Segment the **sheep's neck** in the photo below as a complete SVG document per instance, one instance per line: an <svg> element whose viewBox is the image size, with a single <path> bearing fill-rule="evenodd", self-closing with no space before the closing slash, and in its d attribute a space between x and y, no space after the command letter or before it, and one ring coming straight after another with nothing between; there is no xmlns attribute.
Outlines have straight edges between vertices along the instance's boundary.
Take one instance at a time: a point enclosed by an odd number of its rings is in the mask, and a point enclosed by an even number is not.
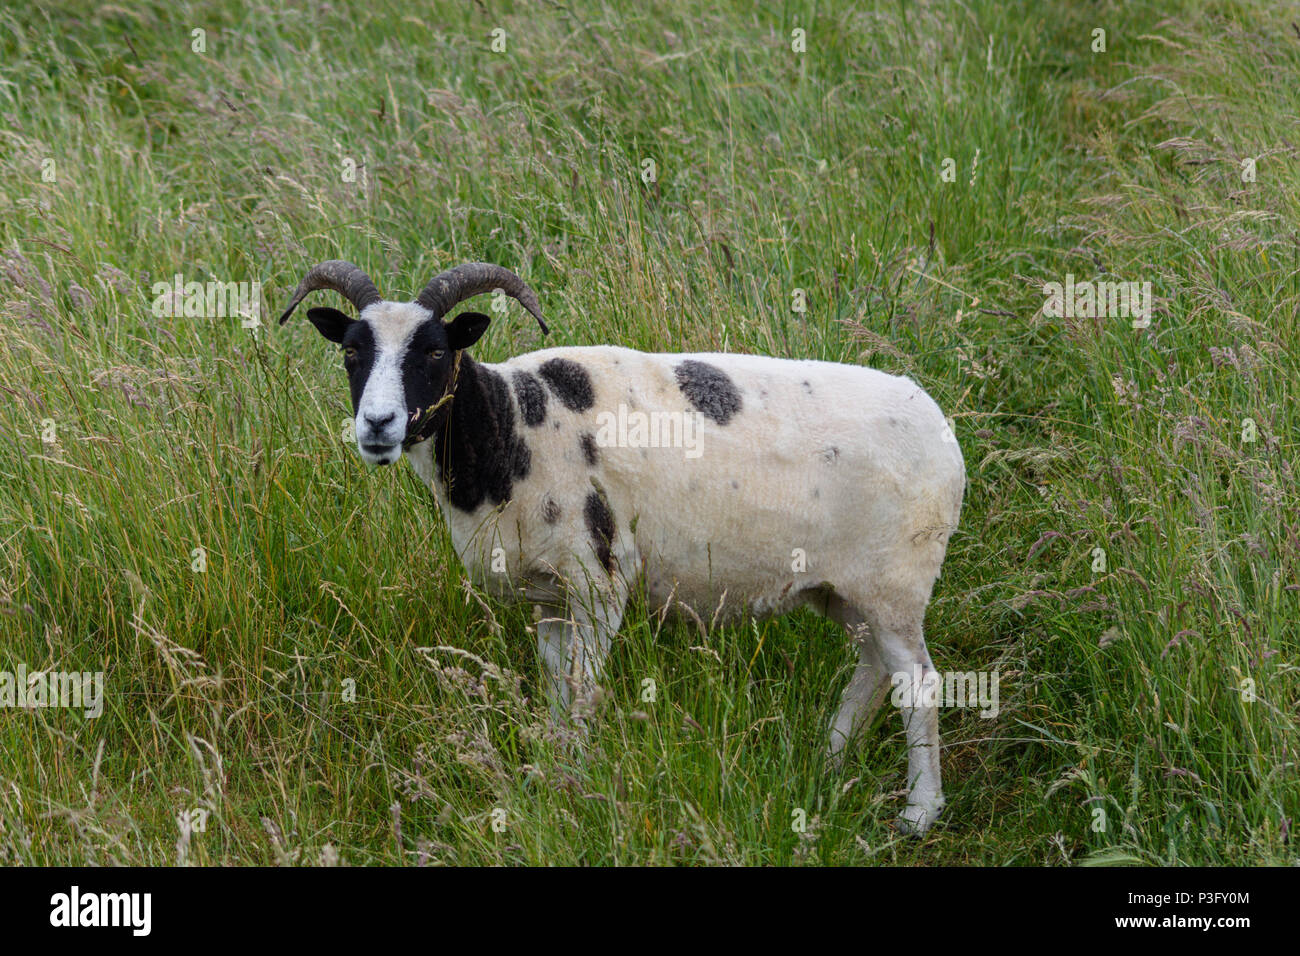
<svg viewBox="0 0 1300 956"><path fill-rule="evenodd" d="M475 362L467 355L462 355L459 374L450 406L434 432L435 476L448 503L461 511L473 512L486 501L497 506L510 499L514 480L527 476L530 460L528 448L516 433L514 408L506 380L492 368Z"/></svg>

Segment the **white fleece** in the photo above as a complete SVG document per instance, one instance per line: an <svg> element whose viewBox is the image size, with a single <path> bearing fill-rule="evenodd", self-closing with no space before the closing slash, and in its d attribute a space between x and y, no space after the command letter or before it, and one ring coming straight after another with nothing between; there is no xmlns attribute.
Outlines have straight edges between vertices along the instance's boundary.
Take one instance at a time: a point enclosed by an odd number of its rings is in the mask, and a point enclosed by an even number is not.
<svg viewBox="0 0 1300 956"><path fill-rule="evenodd" d="M606 346L547 349L484 367L510 379L516 368L533 372L551 357L573 360L589 374L595 401L590 410L570 411L549 390L545 423L526 427L516 403L516 429L531 448L531 473L515 484L513 500L498 508L486 503L470 515L448 506L426 447L416 448L412 461L441 502L456 549L475 579L502 594L502 558L513 583L550 573L582 581L602 578L584 519L584 501L597 485L604 492L616 529L612 548L619 572L629 585L643 577L651 601L661 604L670 594L710 620L726 591L726 612L780 613L797 603L799 592L826 584L841 590L924 607L958 518L965 482L963 457L947 423L934 401L910 379L859 366L733 354L653 354ZM579 436L601 437L601 424L617 418L623 403L625 423L631 413L665 412L696 417L695 448L598 446L596 465L588 465ZM685 360L701 361L727 374L739 394L740 407L724 425L696 411L679 386L674 370ZM548 498L560 508L560 520L549 524L542 513Z"/></svg>

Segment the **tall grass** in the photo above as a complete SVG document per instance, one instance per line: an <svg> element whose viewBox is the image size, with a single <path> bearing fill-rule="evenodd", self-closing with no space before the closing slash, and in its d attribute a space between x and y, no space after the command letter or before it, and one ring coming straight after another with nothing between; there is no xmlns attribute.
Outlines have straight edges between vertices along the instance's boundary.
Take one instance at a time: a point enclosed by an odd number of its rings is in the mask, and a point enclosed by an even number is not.
<svg viewBox="0 0 1300 956"><path fill-rule="evenodd" d="M0 863L1043 863L1252 864L1296 862L1289 834L1297 809L1297 316L1300 298L1297 41L1281 2L1001 5L681 2L641 13L599 3L440 5L41 4L0 14L0 668L104 670L106 712L0 710ZM866 363L916 377L953 416L969 468L968 500L926 623L938 667L1001 673L999 717L944 711L946 814L923 842L891 829L905 787L902 730L889 708L841 771L823 761L822 737L851 663L839 629L810 614L710 630L660 620L635 603L612 653L602 716L582 757L543 717L528 612L494 604L468 586L431 500L407 467L368 473L341 438L350 407L336 356L307 325L270 323L306 264L336 255L356 261L398 297L460 260L489 259L521 272L540 293L557 343L615 342L649 350L720 349ZM1042 285L1067 276L1152 282L1159 305L1148 330L1118 318L1047 318ZM264 282L263 323L156 316L151 285L184 279ZM495 323L476 351L489 361L541 345L522 313ZM194 809L208 814L201 833L177 823Z"/></svg>

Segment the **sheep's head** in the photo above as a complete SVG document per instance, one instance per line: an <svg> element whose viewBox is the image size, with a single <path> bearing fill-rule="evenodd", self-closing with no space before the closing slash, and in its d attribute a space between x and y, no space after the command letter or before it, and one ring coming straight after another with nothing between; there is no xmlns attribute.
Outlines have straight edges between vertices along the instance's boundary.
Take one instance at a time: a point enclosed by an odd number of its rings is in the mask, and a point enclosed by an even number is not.
<svg viewBox="0 0 1300 956"><path fill-rule="evenodd" d="M491 320L483 313L463 312L447 323L442 318L460 302L481 293L498 289L518 300L537 320L544 334L548 332L535 294L518 276L502 267L486 263L468 263L435 275L412 303L384 301L372 280L355 264L334 259L312 267L302 279L280 321L282 325L306 295L317 289L332 289L347 298L359 311L356 320L335 308L315 307L308 310L308 318L324 337L342 347L355 418L355 434L360 455L368 464L383 465L394 463L404 449L433 435L454 393L460 352L477 342Z"/></svg>

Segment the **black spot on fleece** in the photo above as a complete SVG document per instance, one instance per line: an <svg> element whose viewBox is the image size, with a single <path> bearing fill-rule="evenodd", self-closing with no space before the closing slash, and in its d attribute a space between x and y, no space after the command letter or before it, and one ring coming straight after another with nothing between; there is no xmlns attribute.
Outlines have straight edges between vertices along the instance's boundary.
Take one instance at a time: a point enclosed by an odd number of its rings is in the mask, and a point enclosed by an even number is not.
<svg viewBox="0 0 1300 956"><path fill-rule="evenodd" d="M741 409L742 403L739 391L728 375L713 365L696 360L685 360L674 369L679 389L696 409L719 425L725 425Z"/></svg>

